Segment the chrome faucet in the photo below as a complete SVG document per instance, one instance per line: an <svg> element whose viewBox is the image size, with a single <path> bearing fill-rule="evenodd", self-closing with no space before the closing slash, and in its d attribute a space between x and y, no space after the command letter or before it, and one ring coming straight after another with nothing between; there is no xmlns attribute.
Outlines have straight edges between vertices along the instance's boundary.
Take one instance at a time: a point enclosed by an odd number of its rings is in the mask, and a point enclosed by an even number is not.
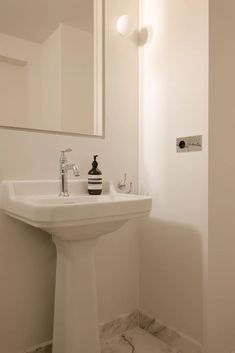
<svg viewBox="0 0 235 353"><path fill-rule="evenodd" d="M119 190L121 190L122 193L130 194L132 192L132 188L133 184L131 181L129 184L129 188L127 191L127 173L124 174L124 179L119 181L118 185L117 186Z"/></svg>
<svg viewBox="0 0 235 353"><path fill-rule="evenodd" d="M73 150L70 148L61 151L60 162L60 192L59 196L67 197L69 196L68 187L68 178L67 174L68 170L73 170L74 174L75 177L79 176L79 169L77 164L69 164L67 158L66 154L67 152L71 152Z"/></svg>

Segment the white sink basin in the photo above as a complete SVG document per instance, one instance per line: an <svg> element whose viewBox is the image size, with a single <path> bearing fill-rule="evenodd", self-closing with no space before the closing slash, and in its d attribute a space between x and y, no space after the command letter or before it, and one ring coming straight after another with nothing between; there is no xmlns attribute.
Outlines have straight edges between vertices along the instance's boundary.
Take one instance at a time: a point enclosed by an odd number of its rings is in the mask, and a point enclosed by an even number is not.
<svg viewBox="0 0 235 353"><path fill-rule="evenodd" d="M105 182L103 186L103 194L99 196L91 196L87 194L87 180L69 181L70 197L58 197L60 187L58 179L47 181L3 181L1 185L1 207L6 214L21 221L42 229L52 234L57 250L57 262L53 343L53 353L100 353L100 347L97 315L94 252L96 242L101 235L113 232L121 227L129 219L146 216L151 211L151 197L127 194L118 194L111 183Z"/></svg>
<svg viewBox="0 0 235 353"><path fill-rule="evenodd" d="M102 195L98 196L94 196L87 194L87 181L83 180L73 180L69 181L69 188L71 196L67 197L62 197L58 196L59 190L59 181L55 180L44 181L2 181L2 209L9 215L31 225L42 229L64 240L76 240L98 236L115 231L123 224L130 219L147 215L151 208L151 197L128 194L118 194L111 183L105 181Z"/></svg>

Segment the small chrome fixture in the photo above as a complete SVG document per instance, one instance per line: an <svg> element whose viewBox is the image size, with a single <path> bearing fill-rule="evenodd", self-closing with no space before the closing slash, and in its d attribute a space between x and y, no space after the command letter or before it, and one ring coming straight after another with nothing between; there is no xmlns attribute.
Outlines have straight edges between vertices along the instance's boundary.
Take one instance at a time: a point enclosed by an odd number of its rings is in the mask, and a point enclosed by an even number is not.
<svg viewBox="0 0 235 353"><path fill-rule="evenodd" d="M135 26L134 22L130 16L126 15L121 15L117 20L116 26L117 28L118 33L119 33L123 36L127 37L134 33Z"/></svg>
<svg viewBox="0 0 235 353"><path fill-rule="evenodd" d="M197 136L180 137L176 139L176 146L177 152L191 152L202 151L202 135L195 135Z"/></svg>
<svg viewBox="0 0 235 353"><path fill-rule="evenodd" d="M67 197L69 196L68 187L68 178L67 174L68 170L73 170L74 174L74 176L78 177L79 175L79 169L77 164L69 164L67 158L66 153L70 152L73 150L70 148L61 151L60 162L60 192L59 196Z"/></svg>
<svg viewBox="0 0 235 353"><path fill-rule="evenodd" d="M133 183L131 182L130 182L128 190L127 187L127 173L124 174L124 179L120 181L119 182L117 186L119 190L121 190L122 193L126 193L128 194L132 192L132 187Z"/></svg>

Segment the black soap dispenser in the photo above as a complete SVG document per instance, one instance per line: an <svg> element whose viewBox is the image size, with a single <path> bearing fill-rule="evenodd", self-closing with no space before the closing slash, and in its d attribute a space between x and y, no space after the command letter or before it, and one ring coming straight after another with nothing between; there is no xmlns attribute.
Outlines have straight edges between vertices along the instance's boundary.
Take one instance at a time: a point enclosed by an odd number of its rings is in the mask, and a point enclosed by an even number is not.
<svg viewBox="0 0 235 353"><path fill-rule="evenodd" d="M92 168L88 173L88 193L92 195L100 195L102 192L102 174L100 170L98 168L98 163L96 160L98 156L99 155L94 155L94 160L92 164Z"/></svg>

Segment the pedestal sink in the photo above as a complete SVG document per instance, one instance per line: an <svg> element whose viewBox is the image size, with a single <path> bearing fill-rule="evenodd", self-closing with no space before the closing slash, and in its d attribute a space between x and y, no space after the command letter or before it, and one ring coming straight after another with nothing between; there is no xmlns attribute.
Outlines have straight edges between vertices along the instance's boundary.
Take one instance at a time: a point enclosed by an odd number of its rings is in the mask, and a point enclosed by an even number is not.
<svg viewBox="0 0 235 353"><path fill-rule="evenodd" d="M53 353L100 353L96 298L96 282L95 278L94 253L95 245L101 235L114 232L130 219L147 216L151 209L151 197L117 193L111 183L105 182L103 188L103 194L99 196L91 196L87 194L87 180L69 180L70 197L57 197L59 190L59 180L44 180L39 181L2 181L1 186L1 207L6 214L21 221L42 229L51 234L57 249L57 262L53 343Z"/></svg>

